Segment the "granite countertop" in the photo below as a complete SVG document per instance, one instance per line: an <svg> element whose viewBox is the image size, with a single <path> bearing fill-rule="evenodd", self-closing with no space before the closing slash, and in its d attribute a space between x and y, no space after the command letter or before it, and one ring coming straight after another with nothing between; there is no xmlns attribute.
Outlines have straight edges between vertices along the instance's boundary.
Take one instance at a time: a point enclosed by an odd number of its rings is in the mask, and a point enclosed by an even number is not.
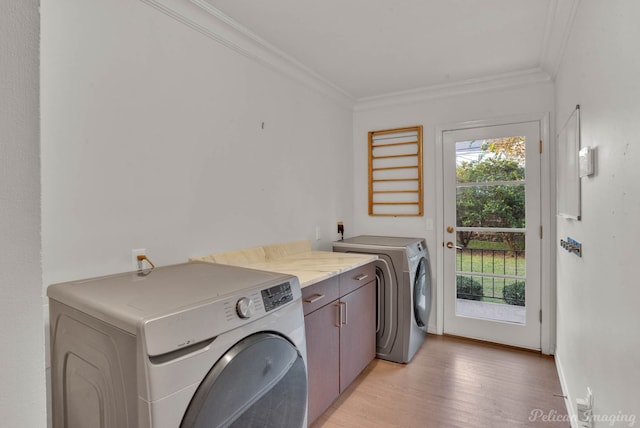
<svg viewBox="0 0 640 428"><path fill-rule="evenodd" d="M294 275L298 277L302 288L332 277L352 269L359 267L376 260L378 256L372 255L345 253L337 253L326 251L312 251L310 241L297 241L287 243L253 248L190 258L191 261L218 263L238 266Z"/></svg>

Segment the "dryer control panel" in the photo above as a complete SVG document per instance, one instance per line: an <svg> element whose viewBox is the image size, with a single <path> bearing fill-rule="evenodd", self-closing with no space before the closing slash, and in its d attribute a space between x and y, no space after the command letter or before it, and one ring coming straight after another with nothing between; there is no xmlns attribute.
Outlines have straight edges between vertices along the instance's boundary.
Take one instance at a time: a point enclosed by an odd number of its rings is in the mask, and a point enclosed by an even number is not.
<svg viewBox="0 0 640 428"><path fill-rule="evenodd" d="M268 312L281 306L293 300L293 295L289 281L281 284L265 289L261 290L262 299L266 312Z"/></svg>
<svg viewBox="0 0 640 428"><path fill-rule="evenodd" d="M251 289L238 290L222 298L206 301L181 309L169 314L164 314L144 320L141 326L146 346L146 351L149 356L158 356L208 340L220 334L261 318L271 311L276 310L300 298L301 294L297 278L293 277L285 282L277 281L274 286L265 284Z"/></svg>

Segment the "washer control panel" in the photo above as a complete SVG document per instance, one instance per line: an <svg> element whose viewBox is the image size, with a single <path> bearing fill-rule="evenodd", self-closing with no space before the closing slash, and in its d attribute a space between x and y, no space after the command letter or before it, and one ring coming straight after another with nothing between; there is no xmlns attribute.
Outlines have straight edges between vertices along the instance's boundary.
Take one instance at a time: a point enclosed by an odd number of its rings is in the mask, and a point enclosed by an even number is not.
<svg viewBox="0 0 640 428"><path fill-rule="evenodd" d="M262 299L266 312L268 312L281 306L293 300L293 295L289 281L281 284L265 289L261 290Z"/></svg>

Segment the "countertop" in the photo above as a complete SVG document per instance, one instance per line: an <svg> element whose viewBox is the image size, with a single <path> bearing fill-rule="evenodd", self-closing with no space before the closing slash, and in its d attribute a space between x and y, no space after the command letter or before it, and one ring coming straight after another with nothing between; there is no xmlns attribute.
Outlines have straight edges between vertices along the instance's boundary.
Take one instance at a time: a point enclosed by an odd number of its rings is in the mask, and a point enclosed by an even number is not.
<svg viewBox="0 0 640 428"><path fill-rule="evenodd" d="M287 243L253 248L190 258L190 261L218 263L245 267L255 269L294 275L298 277L301 288L303 288L361 266L376 260L378 256L372 255L345 253L337 253L326 251L312 251L310 241L297 241Z"/></svg>

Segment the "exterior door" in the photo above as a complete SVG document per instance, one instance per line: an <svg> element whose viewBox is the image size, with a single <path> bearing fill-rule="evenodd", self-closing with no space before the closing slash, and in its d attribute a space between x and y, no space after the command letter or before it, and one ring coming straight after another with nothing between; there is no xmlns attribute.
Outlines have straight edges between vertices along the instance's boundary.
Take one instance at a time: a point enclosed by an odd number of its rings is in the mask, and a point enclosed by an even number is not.
<svg viewBox="0 0 640 428"><path fill-rule="evenodd" d="M531 122L448 131L443 133L444 213L444 333L533 349L540 349L540 250L541 246L540 185L540 122Z"/></svg>

